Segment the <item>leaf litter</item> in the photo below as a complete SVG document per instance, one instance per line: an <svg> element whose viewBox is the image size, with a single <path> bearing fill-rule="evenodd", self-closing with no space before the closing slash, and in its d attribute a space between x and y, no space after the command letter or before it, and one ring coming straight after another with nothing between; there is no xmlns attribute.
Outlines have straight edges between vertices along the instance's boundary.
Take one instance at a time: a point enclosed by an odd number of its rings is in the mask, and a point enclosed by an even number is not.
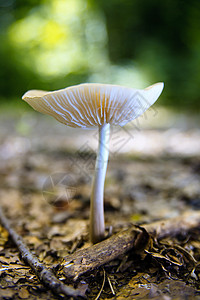
<svg viewBox="0 0 200 300"><path fill-rule="evenodd" d="M70 281L65 275L61 266L64 257L89 246L88 235L89 202L92 171L91 165L94 161L94 154L89 152L90 161L89 168L85 166L85 156L78 156L61 143L61 139L54 138L54 148L49 147L52 143L52 136L46 137L47 146L41 144L40 137L26 138L19 139L18 143L22 142L19 151L11 152L13 143L17 148L16 139L3 136L0 140L1 150L10 149L0 166L0 200L6 214L12 222L15 229L23 238L33 253L37 255L40 261L53 270L57 277L64 282L83 289L89 299L109 299L184 299L188 297L200 299L200 287L199 283L200 269L200 229L196 228L189 232L159 240L154 236L149 236L149 242L146 247L136 252L133 250L99 268L83 275L75 282ZM129 228L132 223L142 224L177 216L186 211L198 210L200 190L199 156L185 156L167 155L136 157L117 154L118 156L111 156L107 179L105 189L105 215L107 227L113 225L113 235L122 229ZM0 295L2 299L63 299L62 295L58 296L54 295L42 285L32 270L22 260L16 247L10 239L6 230L0 225ZM72 176L70 184L66 187L66 182L60 182L54 190L49 187L49 192L53 192L54 200L52 204L52 194L44 195L43 186L50 175L55 180L57 173L66 174Z"/></svg>

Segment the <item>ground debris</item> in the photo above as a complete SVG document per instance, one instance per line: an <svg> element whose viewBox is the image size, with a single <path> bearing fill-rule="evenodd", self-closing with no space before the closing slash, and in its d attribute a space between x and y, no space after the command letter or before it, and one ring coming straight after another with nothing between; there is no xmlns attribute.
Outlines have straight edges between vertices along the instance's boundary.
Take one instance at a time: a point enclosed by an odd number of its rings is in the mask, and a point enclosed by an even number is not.
<svg viewBox="0 0 200 300"><path fill-rule="evenodd" d="M157 262L158 260L165 271L164 264L163 266L162 261L170 265L177 267L183 267L185 261L193 268L198 264L190 253L186 250L177 245L166 244L162 243L162 248L158 241L165 237L171 237L180 234L186 235L196 228L199 228L200 224L200 212L188 212L178 217L167 220L159 221L147 225L139 226L133 226L126 230L120 232L93 246L77 251L73 254L65 257L62 263L63 270L67 278L71 278L76 281L80 276L113 260L125 255L129 251L135 251L135 253L139 254L144 258L147 254L153 257ZM174 224L176 224L176 229L174 229ZM121 270L124 267L120 265Z"/></svg>
<svg viewBox="0 0 200 300"><path fill-rule="evenodd" d="M119 258L113 263L104 265L106 276L112 278L112 286L115 293L114 297L107 280L101 293L103 299L155 299L171 299L186 299L187 297L191 297L191 299L200 299L200 287L199 280L200 272L199 265L194 254L196 250L194 247L192 252L188 252L186 248L185 241L181 241L178 237L173 239L170 243L166 240L159 241L152 237L145 252L145 255L131 251L127 253L126 258ZM104 276L101 270L93 272L88 277L88 281L93 288L89 299L94 299L98 289L100 289L99 282L102 282ZM120 266L129 262L128 268L120 269ZM192 244L192 238L187 241L187 247ZM95 293L95 287L97 287Z"/></svg>
<svg viewBox="0 0 200 300"><path fill-rule="evenodd" d="M196 290L192 287L186 285L183 281L179 281L179 280L174 281L167 279L166 279L159 283L146 282L144 278L142 277L141 276L139 280L134 278L130 280L130 281L117 295L115 299L120 300L125 299L123 298L134 299L150 299L159 300L184 299L188 299L188 297L191 297L191 299L195 299L195 295L198 298Z"/></svg>
<svg viewBox="0 0 200 300"><path fill-rule="evenodd" d="M71 280L65 276L64 269L60 268L63 258L69 257L90 246L88 239L90 192L91 178L95 159L93 149L84 154L81 147L78 151L69 148L69 140L65 128L62 136L52 134L49 125L39 122L37 126L44 126L49 134L41 137L43 130L34 130L31 136L19 136L14 125L8 133L8 126L3 125L7 133L3 136L2 130L0 134L0 198L1 206L11 221L16 231L22 236L33 253L38 256L40 261L53 270L54 274L65 284L72 284ZM107 226L113 226L113 234L127 230L134 224L140 225L151 224L172 218L176 218L186 212L198 212L200 205L199 165L200 160L198 149L194 147L194 143L188 143L193 154L183 153L179 156L182 146L178 141L173 145L179 149L174 152L170 143L168 150L163 148L170 132L160 132L162 143L149 152L149 145L144 149L144 153L125 155L119 153L111 152L105 187L105 217ZM77 280L75 286L87 294L88 298L94 300L101 289L105 273L105 283L100 295L101 299L169 299L184 299L184 295L194 298L199 296L200 262L200 233L199 227L186 233L175 223L171 223L172 233L158 238L159 230L151 232L152 236L139 252L129 251L110 261L80 276ZM15 246L10 239L6 230L0 226L0 298L17 300L22 299L39 300L58 299L41 284L33 272L22 260ZM152 142L159 133L144 131L144 137L150 134ZM198 135L189 135L197 140ZM64 179L58 185L58 178ZM136 132L136 138L142 134ZM148 225L143 226L148 232ZM50 185L52 179L55 186ZM85 161L86 153L89 159Z"/></svg>
<svg viewBox="0 0 200 300"><path fill-rule="evenodd" d="M51 290L57 295L63 294L65 296L76 298L80 297L78 296L84 297L84 296L81 291L72 287L68 285L66 285L55 276L51 269L48 269L45 265L41 263L37 257L32 253L25 243L23 239L12 227L12 226L9 221L4 214L1 208L0 209L0 221L2 225L8 232L12 240L17 247L23 260L31 267L34 272L47 288ZM28 293L27 290L23 295Z"/></svg>

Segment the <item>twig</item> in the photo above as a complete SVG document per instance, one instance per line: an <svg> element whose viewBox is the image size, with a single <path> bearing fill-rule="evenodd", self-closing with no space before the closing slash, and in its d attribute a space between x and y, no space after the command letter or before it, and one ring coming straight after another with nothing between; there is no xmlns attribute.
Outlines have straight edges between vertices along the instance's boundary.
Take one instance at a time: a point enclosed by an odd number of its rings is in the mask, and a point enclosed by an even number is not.
<svg viewBox="0 0 200 300"><path fill-rule="evenodd" d="M138 227L133 226L128 229L118 233L103 241L88 248L77 251L73 254L64 258L62 265L66 277L76 280L85 273L101 266L117 258L132 249L139 250L144 248L148 242L149 238L149 233L159 239L170 236L170 237L175 236L179 234L186 234L194 228L200 229L200 211L194 212L193 211L184 214L178 217L160 221Z"/></svg>
<svg viewBox="0 0 200 300"><path fill-rule="evenodd" d="M13 241L19 250L21 255L22 259L27 262L42 282L57 295L61 294L72 297L77 298L78 296L83 297L82 293L78 289L74 289L64 284L59 280L56 278L52 271L48 269L41 263L39 261L37 257L31 253L30 249L27 246L20 235L17 233L15 231L11 226L9 221L5 216L3 213L2 209L0 207L0 221L1 223L8 232Z"/></svg>
<svg viewBox="0 0 200 300"><path fill-rule="evenodd" d="M112 283L108 275L107 276L108 282L113 295L115 295L115 293L114 289L112 285Z"/></svg>
<svg viewBox="0 0 200 300"><path fill-rule="evenodd" d="M103 282L100 290L98 294L95 299L96 300L98 300L101 295L102 292L105 284L106 274L104 268L103 270Z"/></svg>
<svg viewBox="0 0 200 300"><path fill-rule="evenodd" d="M162 239L169 236L174 237L180 234L186 234L194 228L199 228L200 230L200 211L188 211L177 217L159 221L148 224L142 225L142 227L146 229L148 233L149 233L154 236L158 239Z"/></svg>
<svg viewBox="0 0 200 300"><path fill-rule="evenodd" d="M132 228L120 232L103 241L88 248L81 250L76 251L75 253L64 258L64 261L62 262L63 270L66 276L67 277L75 280L81 275L115 259L133 248L143 247L147 244L149 240L149 236L147 232L133 225Z"/></svg>

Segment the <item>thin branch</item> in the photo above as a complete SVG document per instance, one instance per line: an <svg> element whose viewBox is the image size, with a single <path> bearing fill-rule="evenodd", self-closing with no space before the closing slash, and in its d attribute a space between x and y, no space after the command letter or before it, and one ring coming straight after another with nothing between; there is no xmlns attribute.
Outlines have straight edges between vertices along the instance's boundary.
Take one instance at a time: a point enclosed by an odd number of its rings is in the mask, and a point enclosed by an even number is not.
<svg viewBox="0 0 200 300"><path fill-rule="evenodd" d="M88 248L76 251L75 253L64 258L62 264L63 270L67 278L71 278L72 280L76 280L79 276L85 273L101 266L113 260L127 252L133 248L137 248L148 243L149 239L148 233L144 230L137 228L139 227L132 226L132 228L120 232L103 241Z"/></svg>
<svg viewBox="0 0 200 300"><path fill-rule="evenodd" d="M101 295L102 292L105 284L106 274L104 268L103 270L103 282L100 290L98 294L95 299L96 300L98 300Z"/></svg>
<svg viewBox="0 0 200 300"><path fill-rule="evenodd" d="M107 276L108 281L112 294L115 295L116 294L113 287L112 283L108 275Z"/></svg>
<svg viewBox="0 0 200 300"><path fill-rule="evenodd" d="M103 241L88 248L77 251L73 254L64 258L64 260L62 264L63 270L67 278L71 278L76 281L80 276L87 272L99 267L117 258L127 252L133 249L137 250L144 249L147 244L149 240L149 234L154 235L157 239L161 239L165 237L169 237L176 236L179 234L186 234L194 228L200 229L200 211L195 212L194 211L188 212L178 217L143 225L139 227L133 226L126 230L120 232Z"/></svg>
<svg viewBox="0 0 200 300"><path fill-rule="evenodd" d="M25 243L20 235L17 233L15 231L11 226L9 221L5 216L1 208L0 209L0 222L3 226L8 232L13 241L19 250L20 253L23 260L28 263L38 277L45 285L48 288L58 295L61 294L65 294L63 295L68 296L76 298L80 296L80 297L84 297L81 292L77 289L74 289L64 284L60 280L56 278L52 271L46 268L46 266L41 263L36 256L32 254L30 250Z"/></svg>

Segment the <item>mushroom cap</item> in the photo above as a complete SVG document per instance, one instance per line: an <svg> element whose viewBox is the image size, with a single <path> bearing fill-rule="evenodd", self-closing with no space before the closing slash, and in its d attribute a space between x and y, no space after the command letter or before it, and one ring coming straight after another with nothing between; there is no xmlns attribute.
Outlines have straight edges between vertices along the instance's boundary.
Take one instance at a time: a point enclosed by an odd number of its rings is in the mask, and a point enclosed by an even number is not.
<svg viewBox="0 0 200 300"><path fill-rule="evenodd" d="M157 83L144 89L134 89L116 85L102 84L86 83L51 92L36 90L31 90L25 93L22 98L25 101L36 110L42 113L51 115L60 122L72 127L87 128L92 128L97 126L101 126L107 123L114 125L118 125L122 126L138 117L142 114L155 102L162 92L164 84L162 83Z"/></svg>

